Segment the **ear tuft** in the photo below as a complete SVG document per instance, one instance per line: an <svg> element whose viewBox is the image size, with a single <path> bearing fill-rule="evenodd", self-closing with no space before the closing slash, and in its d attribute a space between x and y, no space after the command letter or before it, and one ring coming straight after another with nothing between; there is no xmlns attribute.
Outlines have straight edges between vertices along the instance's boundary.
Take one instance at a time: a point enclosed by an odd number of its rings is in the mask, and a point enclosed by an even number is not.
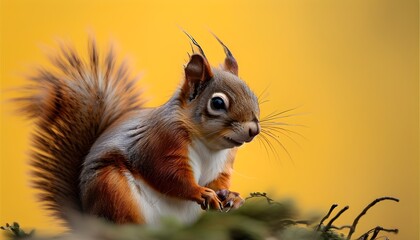
<svg viewBox="0 0 420 240"><path fill-rule="evenodd" d="M223 69L230 72L235 75L238 76L238 65L236 60L231 52L225 44L213 33L212 34L216 39L222 46L226 55L226 57L224 63Z"/></svg>

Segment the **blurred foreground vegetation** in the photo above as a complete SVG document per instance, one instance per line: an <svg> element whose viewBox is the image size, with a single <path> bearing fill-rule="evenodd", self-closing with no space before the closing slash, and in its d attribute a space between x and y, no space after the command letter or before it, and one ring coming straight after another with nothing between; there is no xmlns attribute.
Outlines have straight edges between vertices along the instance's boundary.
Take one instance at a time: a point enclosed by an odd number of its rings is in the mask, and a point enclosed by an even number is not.
<svg viewBox="0 0 420 240"><path fill-rule="evenodd" d="M376 199L365 208L354 220L352 224L343 226L335 226L334 222L349 208L347 206L338 211L334 211L337 205L333 204L325 216L314 217L310 219L299 219L297 208L290 201L276 202L263 193L251 193L242 207L237 210L228 212L205 212L198 221L191 225L183 225L172 219L165 219L160 227L151 228L146 226L130 225L118 225L92 218L84 218L77 221L81 224L76 229L58 236L45 237L39 236L33 230L28 233L23 230L18 223L8 224L1 227L7 239L44 239L59 240L76 239L91 240L96 239L117 240L159 240L163 239L186 240L211 240L215 239L220 240L257 240L261 239L270 240L340 240L351 239L370 240L378 239L380 235L382 239L389 239L387 235L398 232L398 229L387 229L378 226L367 231L363 235L354 237L353 234L356 229L358 222L372 206L384 200L399 201L395 198L385 197Z"/></svg>

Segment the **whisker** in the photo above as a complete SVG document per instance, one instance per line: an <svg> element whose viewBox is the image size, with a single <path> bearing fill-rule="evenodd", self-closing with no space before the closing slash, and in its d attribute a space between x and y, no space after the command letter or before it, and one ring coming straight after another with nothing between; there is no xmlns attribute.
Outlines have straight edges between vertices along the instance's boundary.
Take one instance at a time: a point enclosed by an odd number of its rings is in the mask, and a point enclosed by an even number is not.
<svg viewBox="0 0 420 240"><path fill-rule="evenodd" d="M264 126L264 128L270 130L278 132L284 131L287 132L292 133L301 137L306 140L308 140L305 136L295 131L287 129L282 127L274 126Z"/></svg>
<svg viewBox="0 0 420 240"><path fill-rule="evenodd" d="M267 147L264 141L259 137L257 137L257 138L259 142L261 147L261 143L264 148L266 152L267 156L269 156L269 152Z"/></svg>
<svg viewBox="0 0 420 240"><path fill-rule="evenodd" d="M297 114L282 115L274 116L267 118L267 117L260 121L265 122L273 120L286 118L298 116L306 115L309 113L295 113Z"/></svg>
<svg viewBox="0 0 420 240"><path fill-rule="evenodd" d="M297 106L299 107L296 107L284 110L279 112L275 111L262 118L262 120L276 116L278 116L282 114L284 114L291 111L298 109L301 106Z"/></svg>
<svg viewBox="0 0 420 240"><path fill-rule="evenodd" d="M267 99L265 100L264 100L260 102L260 100L258 100L259 105L261 105L270 101L271 100Z"/></svg>
<svg viewBox="0 0 420 240"><path fill-rule="evenodd" d="M270 156L270 151L268 151L267 141L266 141L265 137L261 134L260 133L257 137L257 139L259 139L263 145L265 149L265 151L267 154L267 156Z"/></svg>
<svg viewBox="0 0 420 240"><path fill-rule="evenodd" d="M260 136L264 141L267 145L265 146L269 146L268 147L275 156L274 157L279 159L280 158L278 153L276 149L275 149L273 145L269 140L267 136L266 137L262 131L258 136ZM268 155L269 157L269 154Z"/></svg>
<svg viewBox="0 0 420 240"><path fill-rule="evenodd" d="M262 100L263 100L268 97L269 93L268 95L268 91L267 91L270 86L271 85L267 85L267 86L257 97L259 104L263 104L259 101Z"/></svg>
<svg viewBox="0 0 420 240"><path fill-rule="evenodd" d="M307 125L297 124L291 124L283 122L265 122L261 123L260 121L261 126L292 126L307 127L305 128L309 127Z"/></svg>
<svg viewBox="0 0 420 240"><path fill-rule="evenodd" d="M301 145L294 139L289 135L282 131L278 129L272 129L266 128L268 129L280 134L281 134L289 139L294 142L297 146L301 148Z"/></svg>
<svg viewBox="0 0 420 240"><path fill-rule="evenodd" d="M277 137L270 132L265 130L261 130L261 133L265 134L270 137L278 143L287 154L292 161L293 163L293 158L292 158L290 153L280 141Z"/></svg>

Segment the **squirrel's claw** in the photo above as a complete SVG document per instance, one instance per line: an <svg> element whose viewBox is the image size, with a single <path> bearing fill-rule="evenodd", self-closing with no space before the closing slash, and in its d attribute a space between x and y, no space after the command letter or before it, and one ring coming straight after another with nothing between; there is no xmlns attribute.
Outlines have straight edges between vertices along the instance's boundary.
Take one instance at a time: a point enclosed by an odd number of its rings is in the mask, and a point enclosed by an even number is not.
<svg viewBox="0 0 420 240"><path fill-rule="evenodd" d="M240 195L239 193L231 191L226 189L221 189L223 190L219 190L216 192L219 198L223 205L223 210L226 212L228 212L233 209L236 209L243 205L244 201L244 200Z"/></svg>
<svg viewBox="0 0 420 240"><path fill-rule="evenodd" d="M223 207L223 205L221 201L219 199L217 195L212 189L208 188L203 188L201 191L201 197L204 201L200 202L202 203L200 204L202 209L207 211L211 209L222 211Z"/></svg>

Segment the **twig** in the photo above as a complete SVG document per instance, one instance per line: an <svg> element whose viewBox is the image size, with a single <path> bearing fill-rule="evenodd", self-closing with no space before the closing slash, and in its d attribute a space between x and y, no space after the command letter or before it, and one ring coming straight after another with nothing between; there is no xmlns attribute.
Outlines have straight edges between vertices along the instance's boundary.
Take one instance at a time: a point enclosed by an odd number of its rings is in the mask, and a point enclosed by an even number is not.
<svg viewBox="0 0 420 240"><path fill-rule="evenodd" d="M319 231L324 221L329 218L329 217L332 212L338 205L339 204L333 204L330 208L329 212L322 218L319 224L316 229L316 232Z"/></svg>
<svg viewBox="0 0 420 240"><path fill-rule="evenodd" d="M256 198L261 197L266 199L268 204L281 204L279 203L274 201L274 200L267 196L268 195L264 192L260 193L262 192L252 192L254 193L250 193L250 196L245 198L245 201L252 198Z"/></svg>
<svg viewBox="0 0 420 240"><path fill-rule="evenodd" d="M344 225L340 227L336 227L338 226L331 225L330 228L330 229L341 230L348 228L350 229L352 227L349 225Z"/></svg>
<svg viewBox="0 0 420 240"><path fill-rule="evenodd" d="M369 209L379 202L386 200L391 200L397 202L399 202L399 199L392 197L384 197L376 199L367 206L365 208L355 219L351 227L347 237L347 240L350 240L352 235L355 231L358 223L361 217L364 216Z"/></svg>
<svg viewBox="0 0 420 240"><path fill-rule="evenodd" d="M323 230L323 232L327 232L331 227L334 221L340 217L343 213L349 209L349 206L346 206L342 209L331 219Z"/></svg>
<svg viewBox="0 0 420 240"><path fill-rule="evenodd" d="M365 233L358 238L358 240L366 240L373 231L373 234L370 239L371 240L375 240L377 236L381 231L388 232L398 233L399 230L397 229L386 229L382 227L378 226L374 228L369 230L369 231Z"/></svg>
<svg viewBox="0 0 420 240"><path fill-rule="evenodd" d="M19 224L16 222L15 222L11 225L7 223L6 224L5 226L0 226L1 231L2 230L7 231L13 235L14 237L14 239L26 239L34 235L35 230L30 231L32 232L27 233L21 229Z"/></svg>

